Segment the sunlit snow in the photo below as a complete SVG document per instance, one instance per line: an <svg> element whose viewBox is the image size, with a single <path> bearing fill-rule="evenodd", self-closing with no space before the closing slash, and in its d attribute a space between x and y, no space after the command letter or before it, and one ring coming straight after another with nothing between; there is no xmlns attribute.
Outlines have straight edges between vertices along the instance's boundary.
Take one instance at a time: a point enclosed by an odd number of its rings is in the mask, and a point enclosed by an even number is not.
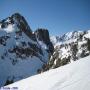
<svg viewBox="0 0 90 90"><path fill-rule="evenodd" d="M13 87L17 87L18 89L19 90L90 90L90 72L89 68L90 66L90 56L89 56L87 57L86 57L70 64L60 67L56 69L53 69L42 74L33 76L29 78L22 80L11 85L7 86L8 87L12 88Z"/></svg>

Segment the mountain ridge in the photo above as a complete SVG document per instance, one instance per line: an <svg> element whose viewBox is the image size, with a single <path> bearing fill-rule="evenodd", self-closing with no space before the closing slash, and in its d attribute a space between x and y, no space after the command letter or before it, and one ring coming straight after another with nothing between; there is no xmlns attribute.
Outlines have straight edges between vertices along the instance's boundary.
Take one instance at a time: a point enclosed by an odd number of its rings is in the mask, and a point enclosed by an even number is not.
<svg viewBox="0 0 90 90"><path fill-rule="evenodd" d="M54 36L50 37L52 44L53 42L54 50L52 57L51 55L49 62L42 67L44 68L40 71L42 72L50 69L59 67L67 64L77 60L79 59L90 55L90 30L86 31L77 31L69 32L61 36Z"/></svg>

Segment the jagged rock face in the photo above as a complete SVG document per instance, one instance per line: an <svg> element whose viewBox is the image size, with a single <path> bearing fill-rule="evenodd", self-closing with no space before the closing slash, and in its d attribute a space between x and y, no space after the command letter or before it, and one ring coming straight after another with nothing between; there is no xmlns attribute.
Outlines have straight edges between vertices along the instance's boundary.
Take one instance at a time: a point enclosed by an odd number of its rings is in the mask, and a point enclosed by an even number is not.
<svg viewBox="0 0 90 90"><path fill-rule="evenodd" d="M89 30L87 31L77 31L64 34L65 35L54 37L56 36L52 37L51 36L51 40L54 46L54 50L53 54L50 58L49 62L48 63L44 65L44 67L42 71L44 71L48 70L52 68L56 68L67 64L77 60L80 58L86 57L86 56L90 55L90 32Z"/></svg>
<svg viewBox="0 0 90 90"><path fill-rule="evenodd" d="M49 33L47 29L39 29L35 31L36 37L37 35L38 40L42 41L46 44L48 44L50 41L49 37Z"/></svg>
<svg viewBox="0 0 90 90"><path fill-rule="evenodd" d="M32 34L32 31L24 17L19 14L20 13L16 13L12 15L12 16L5 19L0 22L1 24L1 28L6 28L9 24L13 24L11 25L15 24L16 24L16 25L19 29L20 31L18 32L22 31L33 40L36 40L35 36Z"/></svg>
<svg viewBox="0 0 90 90"><path fill-rule="evenodd" d="M53 53L54 48L51 42L49 37L49 33L47 29L39 29L35 31L35 34L38 40L41 41L47 45L48 49L49 52L52 53Z"/></svg>
<svg viewBox="0 0 90 90"><path fill-rule="evenodd" d="M9 83L17 81L30 76L37 74L38 69L42 68L43 64L47 63L49 59L50 53L51 52L50 47L53 47L51 41L50 43L49 35L48 31L44 30L42 32L35 34L36 33L32 33L32 31L24 18L24 17L17 13L16 13L12 15L12 16L5 19L1 21L0 22L0 73L3 73L1 74L0 75L0 86L6 85L9 81ZM43 39L44 44L40 44L40 40L36 37L38 36ZM48 38L45 37L46 34ZM48 52L49 50L50 52ZM3 71L2 69L3 67ZM47 50L48 48L48 51Z"/></svg>

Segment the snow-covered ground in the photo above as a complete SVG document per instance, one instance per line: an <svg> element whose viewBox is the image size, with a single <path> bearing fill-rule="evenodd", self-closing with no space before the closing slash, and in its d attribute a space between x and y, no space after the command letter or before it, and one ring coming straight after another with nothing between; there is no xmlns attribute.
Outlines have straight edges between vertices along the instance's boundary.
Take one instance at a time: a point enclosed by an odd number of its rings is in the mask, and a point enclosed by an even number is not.
<svg viewBox="0 0 90 90"><path fill-rule="evenodd" d="M31 78L24 79L20 81L16 82L15 83L8 86L5 87L8 87L12 88L15 87L19 88L14 90L90 90L90 72L89 67L90 69L90 56L89 56L87 57L86 57L77 61L64 66L60 67L56 69L52 69L44 73L30 77Z"/></svg>

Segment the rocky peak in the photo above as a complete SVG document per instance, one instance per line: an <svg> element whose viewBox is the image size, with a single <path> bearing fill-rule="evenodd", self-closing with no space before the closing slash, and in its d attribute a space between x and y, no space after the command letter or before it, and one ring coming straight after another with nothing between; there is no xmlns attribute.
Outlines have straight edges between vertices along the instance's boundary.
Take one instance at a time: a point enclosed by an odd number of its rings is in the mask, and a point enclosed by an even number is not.
<svg viewBox="0 0 90 90"><path fill-rule="evenodd" d="M49 33L48 30L44 29L39 29L34 32L32 32L32 31L25 19L25 18L18 13L16 13L11 16L1 21L0 22L0 73L3 73L0 76L0 87L4 85L6 85L22 79L33 75L38 74L36 73L41 69L43 65L47 63L51 55L51 53L53 53L54 48L51 42L49 37ZM2 71L2 67L6 68ZM3 66L2 64L3 62ZM3 80L2 78L3 76Z"/></svg>
<svg viewBox="0 0 90 90"><path fill-rule="evenodd" d="M42 41L46 44L48 44L50 41L49 37L49 33L47 29L37 29L35 32L36 36L38 39L38 40Z"/></svg>
<svg viewBox="0 0 90 90"><path fill-rule="evenodd" d="M32 31L24 17L19 14L20 13L16 13L12 15L11 18L12 20L13 18L14 23L16 23L20 29L24 31L28 31L28 29L31 33Z"/></svg>
<svg viewBox="0 0 90 90"><path fill-rule="evenodd" d="M18 13L14 13L14 14L7 18L2 20L1 22L0 20L0 24L2 29L6 28L10 25L14 25L19 29L19 33L22 32L23 32L29 37L31 37L29 38L35 41L36 40L35 35L33 35L32 31L24 17L20 14Z"/></svg>
<svg viewBox="0 0 90 90"><path fill-rule="evenodd" d="M50 40L49 33L47 29L45 29L39 28L41 29L37 29L35 32L36 38L40 41L41 41L46 44L48 48L51 53L53 52L54 48Z"/></svg>

